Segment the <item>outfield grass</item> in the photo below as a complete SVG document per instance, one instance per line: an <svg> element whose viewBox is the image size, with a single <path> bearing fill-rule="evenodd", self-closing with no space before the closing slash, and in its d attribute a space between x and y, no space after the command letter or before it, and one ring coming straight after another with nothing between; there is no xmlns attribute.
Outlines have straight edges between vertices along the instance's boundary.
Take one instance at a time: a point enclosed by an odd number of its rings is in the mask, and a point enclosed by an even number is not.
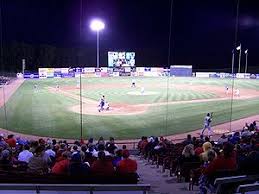
<svg viewBox="0 0 259 194"><path fill-rule="evenodd" d="M80 115L69 111L68 107L79 104L77 100L64 96L59 93L50 93L47 89L48 86L55 87L57 84L61 86L76 86L76 79L46 79L44 80L26 80L22 85L9 100L6 105L7 119L6 123L3 107L0 110L0 127L5 128L7 123L7 128L18 132L37 135L65 138L79 138L80 134ZM150 107L145 114L125 116L105 116L83 115L83 121L84 125L83 130L84 137L97 137L102 136L106 137L113 136L121 139L134 138L138 138L143 135L166 135L186 132L202 127L203 119L206 112L214 112L213 125L229 121L230 117L230 100L206 102L168 105ZM87 87L83 92L83 96L89 98L96 100L100 99L100 94L105 94L111 103L125 103L129 104L152 103L170 101L178 101L195 99L214 98L218 96L216 94L198 91L184 90L179 89L173 87L167 90L167 86L172 86L182 84L193 84L213 86L220 86L223 90L226 85L231 86L232 81L227 79L208 79L186 78L136 78L137 85L144 86L147 91L153 91L157 94L148 96L133 96L126 94L131 91L139 89L130 88L131 78L83 78L83 85ZM237 119L257 114L259 114L259 98L255 98L248 100L235 100L233 103L233 113L232 118ZM255 80L235 80L235 87L250 89L259 90L259 82ZM125 83L126 87L110 88L108 87L111 83L120 85ZM39 92L35 92L32 87L37 84L39 88ZM151 87L157 85L164 87ZM101 83L104 88L99 88ZM70 91L76 94L78 91ZM166 118L168 122L166 126Z"/></svg>

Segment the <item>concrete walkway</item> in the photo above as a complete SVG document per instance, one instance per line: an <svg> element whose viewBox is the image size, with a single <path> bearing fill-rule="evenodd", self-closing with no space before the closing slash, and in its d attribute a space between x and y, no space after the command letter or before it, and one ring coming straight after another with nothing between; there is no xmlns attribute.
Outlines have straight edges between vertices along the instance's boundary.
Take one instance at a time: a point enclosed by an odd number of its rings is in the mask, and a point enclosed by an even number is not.
<svg viewBox="0 0 259 194"><path fill-rule="evenodd" d="M150 184L151 185L151 189L150 194L193 194L198 193L198 187L194 186L194 190L189 192L188 187L189 183L179 183L177 182L177 178L175 176L171 177L169 175L169 171L166 170L165 173L162 173L161 168L156 168L156 165L152 165L145 160L140 158L139 156L132 156L132 158L136 160L138 164L138 172L140 176L140 183L146 184Z"/></svg>

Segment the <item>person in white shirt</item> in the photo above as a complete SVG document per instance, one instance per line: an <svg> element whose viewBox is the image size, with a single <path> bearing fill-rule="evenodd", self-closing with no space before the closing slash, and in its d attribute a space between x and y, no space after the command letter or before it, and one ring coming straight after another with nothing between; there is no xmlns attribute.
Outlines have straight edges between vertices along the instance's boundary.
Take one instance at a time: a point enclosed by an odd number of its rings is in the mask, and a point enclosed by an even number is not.
<svg viewBox="0 0 259 194"><path fill-rule="evenodd" d="M98 154L101 150L102 151L105 153L105 156L110 156L111 154L107 151L105 150L105 146L106 145L100 144L98 146L98 151L93 153L92 155L93 157L97 157L98 159Z"/></svg>
<svg viewBox="0 0 259 194"><path fill-rule="evenodd" d="M23 151L19 153L18 157L18 161L20 161L24 162L29 163L29 159L33 156L32 152L29 151L30 147L28 145L24 145L24 150Z"/></svg>
<svg viewBox="0 0 259 194"><path fill-rule="evenodd" d="M211 125L212 117L212 113L207 113L207 114L204 119L204 125L201 135L203 136L205 129L208 129L208 136L210 136L212 132Z"/></svg>

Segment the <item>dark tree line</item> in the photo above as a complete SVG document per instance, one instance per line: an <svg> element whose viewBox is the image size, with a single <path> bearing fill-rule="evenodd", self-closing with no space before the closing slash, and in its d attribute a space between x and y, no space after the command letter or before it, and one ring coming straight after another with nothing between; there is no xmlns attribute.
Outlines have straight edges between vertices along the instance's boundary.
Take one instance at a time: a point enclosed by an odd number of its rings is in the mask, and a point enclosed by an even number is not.
<svg viewBox="0 0 259 194"><path fill-rule="evenodd" d="M1 71L12 72L20 72L22 68L22 59L26 59L26 70L35 71L40 67L66 67L87 66L95 66L95 50L91 48L92 49L84 48L62 48L49 45L45 44L39 45L34 45L25 43L13 42L12 43L4 44L2 48Z"/></svg>

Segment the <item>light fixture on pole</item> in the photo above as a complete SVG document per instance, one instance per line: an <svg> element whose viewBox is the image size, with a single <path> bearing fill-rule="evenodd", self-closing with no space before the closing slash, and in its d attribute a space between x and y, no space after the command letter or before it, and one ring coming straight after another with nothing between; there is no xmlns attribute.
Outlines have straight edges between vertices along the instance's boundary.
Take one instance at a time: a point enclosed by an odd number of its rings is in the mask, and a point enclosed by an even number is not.
<svg viewBox="0 0 259 194"><path fill-rule="evenodd" d="M241 42L240 44L237 48L236 46L236 50L240 51L239 52L239 60L238 73L240 73L241 61Z"/></svg>
<svg viewBox="0 0 259 194"><path fill-rule="evenodd" d="M245 73L247 73L247 69L248 55L248 49L246 49L245 52L246 56L245 69Z"/></svg>
<svg viewBox="0 0 259 194"><path fill-rule="evenodd" d="M102 21L98 19L94 19L93 21L92 19L90 26L91 30L96 31L97 37L97 55L96 57L97 67L98 69L100 65L99 64L99 31L103 30L105 27L104 21L103 23Z"/></svg>

